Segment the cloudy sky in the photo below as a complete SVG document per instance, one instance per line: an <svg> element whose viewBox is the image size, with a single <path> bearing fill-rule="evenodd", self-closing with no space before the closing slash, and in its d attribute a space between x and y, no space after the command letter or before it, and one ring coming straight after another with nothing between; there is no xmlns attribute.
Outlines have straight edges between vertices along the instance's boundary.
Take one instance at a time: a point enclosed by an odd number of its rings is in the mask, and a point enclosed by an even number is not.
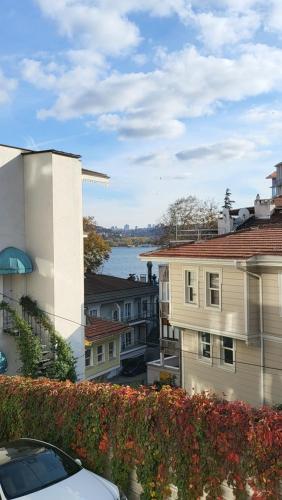
<svg viewBox="0 0 282 500"><path fill-rule="evenodd" d="M38 149L54 148L82 154L85 167L99 170L111 176L109 188L88 184L84 189L85 213L94 215L99 223L105 225L142 225L158 222L167 205L179 197L191 194L221 202L226 187L230 188L238 206L250 204L257 193L267 197L270 192L265 176L270 173L274 164L282 160L281 142L282 128L282 0L134 0L1 0L0 63L0 142Z"/></svg>

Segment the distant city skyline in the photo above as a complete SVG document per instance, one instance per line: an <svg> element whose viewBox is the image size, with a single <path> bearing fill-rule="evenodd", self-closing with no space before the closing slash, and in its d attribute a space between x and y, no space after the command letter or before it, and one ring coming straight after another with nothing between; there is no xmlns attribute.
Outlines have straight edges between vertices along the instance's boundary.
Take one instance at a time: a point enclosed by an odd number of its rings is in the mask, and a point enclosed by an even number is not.
<svg viewBox="0 0 282 500"><path fill-rule="evenodd" d="M250 205L258 192L263 197L269 197L269 184L264 178L282 158L281 148L282 30L282 5L280 0L190 0L148 0L141 2L134 0L2 0L0 44L0 142L35 149L53 148L81 154L84 166L108 174L111 178L109 187L84 185L84 214L95 216L97 223L106 226L116 225L145 226L150 221L156 225L170 203L181 197L191 194L203 199L213 199L221 206L226 187L230 187L237 206Z"/></svg>

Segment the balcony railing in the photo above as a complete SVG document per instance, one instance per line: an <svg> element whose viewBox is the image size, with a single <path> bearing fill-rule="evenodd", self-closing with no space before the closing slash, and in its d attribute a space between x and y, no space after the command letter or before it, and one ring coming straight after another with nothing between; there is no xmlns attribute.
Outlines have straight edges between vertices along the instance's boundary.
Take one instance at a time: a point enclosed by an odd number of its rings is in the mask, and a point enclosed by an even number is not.
<svg viewBox="0 0 282 500"><path fill-rule="evenodd" d="M160 349L166 354L170 356L175 356L179 354L179 341L175 339L167 339L162 338L161 340L160 338Z"/></svg>
<svg viewBox="0 0 282 500"><path fill-rule="evenodd" d="M157 314L155 311L154 313L148 312L143 312L135 314L127 315L123 313L121 313L120 319L119 321L126 323L130 323L142 321L152 321L156 319L157 318Z"/></svg>

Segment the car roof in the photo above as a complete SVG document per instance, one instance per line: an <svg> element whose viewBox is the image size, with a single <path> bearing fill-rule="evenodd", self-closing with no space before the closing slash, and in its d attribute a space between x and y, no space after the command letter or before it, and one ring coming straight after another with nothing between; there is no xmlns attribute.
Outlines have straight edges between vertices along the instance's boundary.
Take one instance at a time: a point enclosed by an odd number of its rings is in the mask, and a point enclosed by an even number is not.
<svg viewBox="0 0 282 500"><path fill-rule="evenodd" d="M25 439L21 439L7 442L0 443L0 466L14 460L32 455L37 454L51 448L48 444L43 442L31 439L23 438Z"/></svg>

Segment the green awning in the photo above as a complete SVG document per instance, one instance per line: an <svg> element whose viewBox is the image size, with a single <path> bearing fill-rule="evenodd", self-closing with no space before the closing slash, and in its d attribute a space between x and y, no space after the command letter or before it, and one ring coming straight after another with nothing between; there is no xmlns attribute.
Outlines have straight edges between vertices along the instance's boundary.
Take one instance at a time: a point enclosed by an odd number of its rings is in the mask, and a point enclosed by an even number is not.
<svg viewBox="0 0 282 500"><path fill-rule="evenodd" d="M8 247L0 252L0 275L25 274L33 272L33 266L30 257L26 253L19 249L12 247Z"/></svg>

